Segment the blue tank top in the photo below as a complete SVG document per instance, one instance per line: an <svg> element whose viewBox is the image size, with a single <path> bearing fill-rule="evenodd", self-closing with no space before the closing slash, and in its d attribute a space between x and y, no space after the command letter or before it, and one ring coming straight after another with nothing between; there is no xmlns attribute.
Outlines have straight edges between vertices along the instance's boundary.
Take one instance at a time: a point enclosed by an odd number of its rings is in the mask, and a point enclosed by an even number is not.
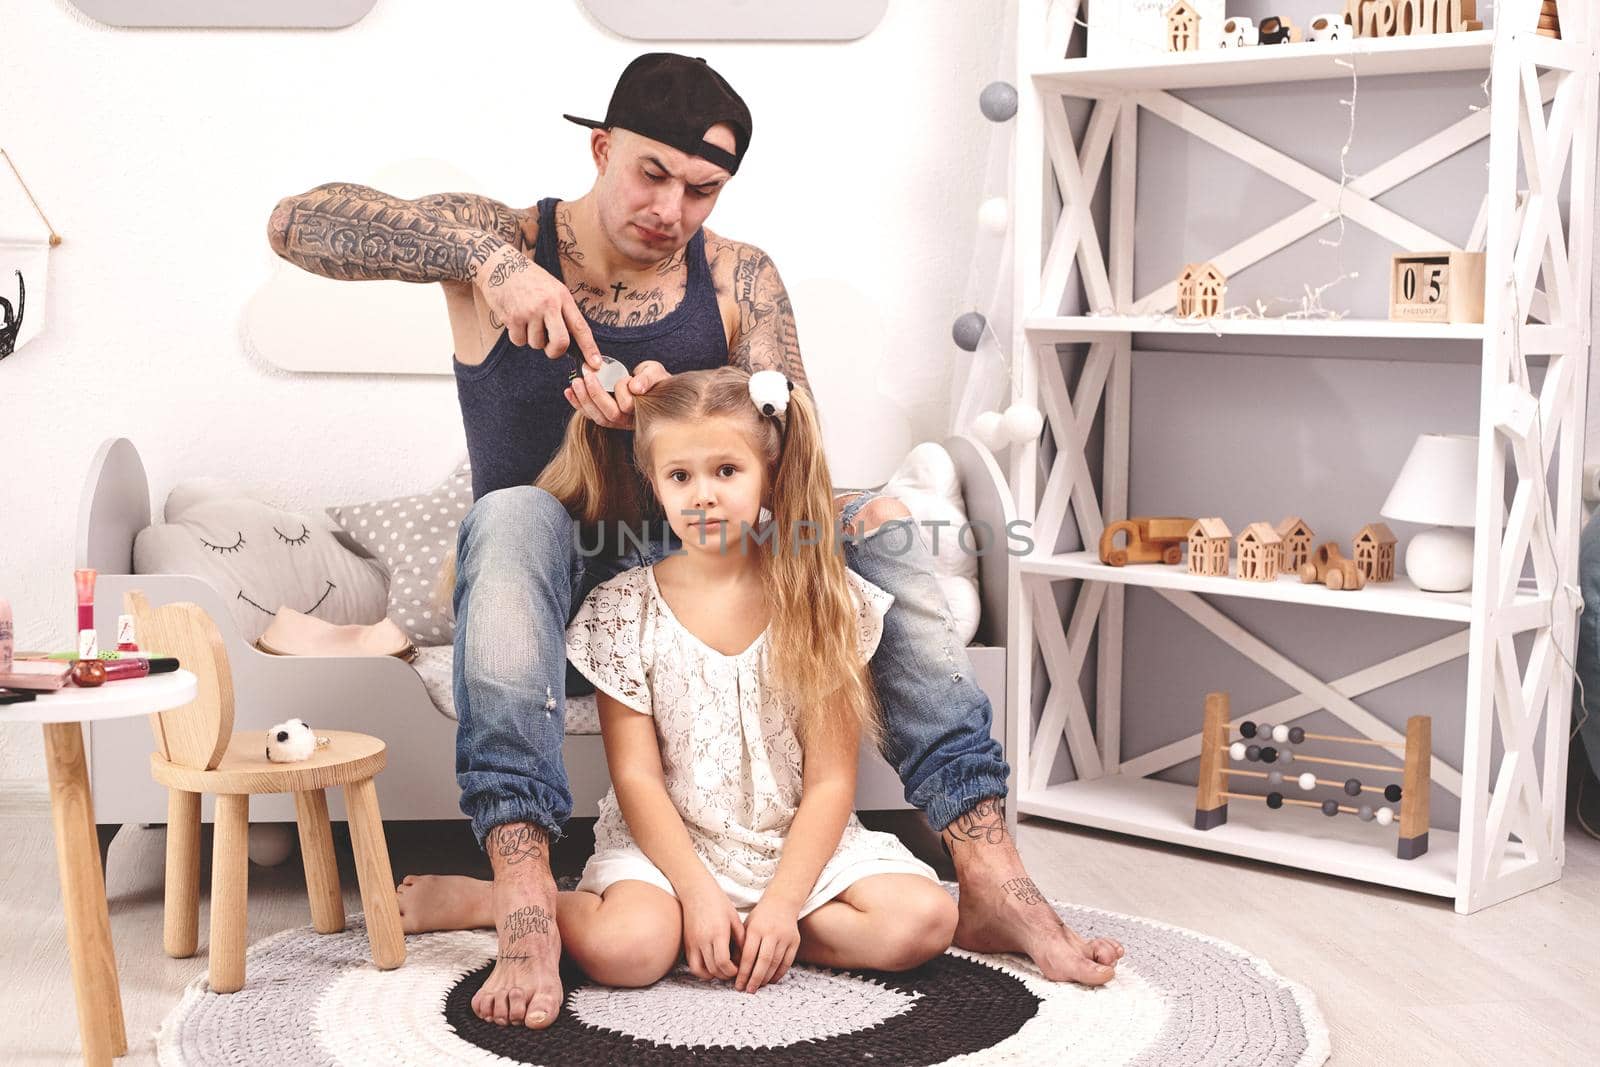
<svg viewBox="0 0 1600 1067"><path fill-rule="evenodd" d="M473 366L453 361L472 472L474 500L497 489L533 483L559 447L569 418L577 414L563 396L574 361L570 356L551 360L543 351L513 344L504 330L483 363ZM658 361L671 373L725 366L729 357L726 334L706 256L703 230L695 232L687 247L688 286L679 306L653 323L632 327L604 325L587 320L600 351L632 369L647 358ZM539 201L539 226L533 262L564 283L554 217L557 198Z"/></svg>

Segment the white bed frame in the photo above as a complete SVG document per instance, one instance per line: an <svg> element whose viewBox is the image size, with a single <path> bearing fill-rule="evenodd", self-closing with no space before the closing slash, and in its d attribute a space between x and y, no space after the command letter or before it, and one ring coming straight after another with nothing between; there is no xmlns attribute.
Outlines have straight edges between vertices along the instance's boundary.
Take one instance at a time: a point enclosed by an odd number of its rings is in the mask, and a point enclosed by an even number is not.
<svg viewBox="0 0 1600 1067"><path fill-rule="evenodd" d="M189 575L132 575L134 536L152 522L148 479L136 447L124 437L105 441L92 463L81 499L75 565L97 569L96 622L102 648L115 646L115 624L127 589L142 589L153 606L182 601L196 602L219 623L233 672L237 730L261 729L295 716L320 727L367 732L388 742L388 764L378 781L387 820L463 819L454 769L455 721L437 710L419 676L409 665L395 658L276 657L259 652L235 629L222 596L205 580ZM970 520L979 534L982 614L975 641L967 650L979 683L994 707L993 737L1006 737L1006 531L1015 514L1004 478L989 451L969 436L956 436L944 442L958 468ZM92 723L87 744L94 803L103 849L123 823L158 824L167 820L167 793L151 779L148 758L153 742L148 724L135 719ZM567 735L563 751L576 817L593 817L609 783L600 735ZM856 799L860 810L904 809L903 790L895 773L876 752L863 752ZM252 797L253 822L293 822L295 815L291 796ZM328 796L331 816L344 819L343 796L336 790ZM211 798L205 799L205 818L211 818Z"/></svg>

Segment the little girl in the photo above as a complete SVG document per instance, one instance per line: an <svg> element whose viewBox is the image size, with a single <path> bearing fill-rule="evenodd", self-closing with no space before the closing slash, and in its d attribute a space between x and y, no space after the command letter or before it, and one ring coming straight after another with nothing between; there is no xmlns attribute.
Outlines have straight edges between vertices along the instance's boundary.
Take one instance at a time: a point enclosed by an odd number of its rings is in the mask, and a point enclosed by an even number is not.
<svg viewBox="0 0 1600 1067"><path fill-rule="evenodd" d="M891 595L846 570L836 537L831 485L813 403L780 374L727 368L680 373L636 398L632 456L623 455L624 436L580 417L570 421L566 443L539 481L577 516L637 513L645 486L683 544L683 553L617 575L591 591L566 631L569 662L594 684L613 791L601 802L595 848L575 893L561 895L558 920L563 947L598 983L645 986L668 974L682 953L692 974L751 992L782 978L795 960L840 968L909 969L943 952L952 941L958 910L933 873L892 835L865 830L853 814L858 747L877 738L877 706L866 664L876 647Z"/></svg>

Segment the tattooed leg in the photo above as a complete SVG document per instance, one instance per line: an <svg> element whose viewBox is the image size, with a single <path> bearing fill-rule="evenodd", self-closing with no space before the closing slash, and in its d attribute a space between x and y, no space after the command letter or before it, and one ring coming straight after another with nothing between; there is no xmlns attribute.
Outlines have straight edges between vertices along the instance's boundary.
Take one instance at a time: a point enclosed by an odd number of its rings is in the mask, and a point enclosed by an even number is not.
<svg viewBox="0 0 1600 1067"><path fill-rule="evenodd" d="M529 823L512 823L493 828L484 841L494 874L489 906L498 935L498 951L493 971L473 998L471 1007L480 1018L502 1025L524 1025L540 1029L553 1023L563 1000L559 976L561 944L557 921L557 895L549 864L549 840L546 831Z"/></svg>
<svg viewBox="0 0 1600 1067"><path fill-rule="evenodd" d="M999 797L982 800L947 827L941 838L955 865L960 886L959 917L954 943L970 951L1026 953L1049 979L1097 986L1111 979L1124 948L1108 938L1085 939L1065 925L1025 869L1005 820L1004 802Z"/></svg>

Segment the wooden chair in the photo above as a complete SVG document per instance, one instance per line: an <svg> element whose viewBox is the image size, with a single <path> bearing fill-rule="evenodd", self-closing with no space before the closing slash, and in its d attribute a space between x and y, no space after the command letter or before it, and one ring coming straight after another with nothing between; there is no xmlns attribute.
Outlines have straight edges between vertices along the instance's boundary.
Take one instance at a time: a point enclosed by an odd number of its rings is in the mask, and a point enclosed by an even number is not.
<svg viewBox="0 0 1600 1067"><path fill-rule="evenodd" d="M151 754L152 776L169 791L164 914L164 947L169 957L187 958L196 952L198 936L199 860L202 794L216 795L211 902L209 982L213 992L232 993L244 986L247 918L249 796L293 792L313 925L322 934L342 931L345 917L325 790L343 785L371 954L376 966L387 971L405 963L406 949L374 781L387 762L382 740L355 732L321 731L331 742L305 761L285 764L266 760L266 731L233 732L234 704L231 673L223 641L214 623L197 604L175 603L152 610L143 594L133 590L124 599L145 647L175 656L198 678L199 696L189 705L150 716L158 750Z"/></svg>

